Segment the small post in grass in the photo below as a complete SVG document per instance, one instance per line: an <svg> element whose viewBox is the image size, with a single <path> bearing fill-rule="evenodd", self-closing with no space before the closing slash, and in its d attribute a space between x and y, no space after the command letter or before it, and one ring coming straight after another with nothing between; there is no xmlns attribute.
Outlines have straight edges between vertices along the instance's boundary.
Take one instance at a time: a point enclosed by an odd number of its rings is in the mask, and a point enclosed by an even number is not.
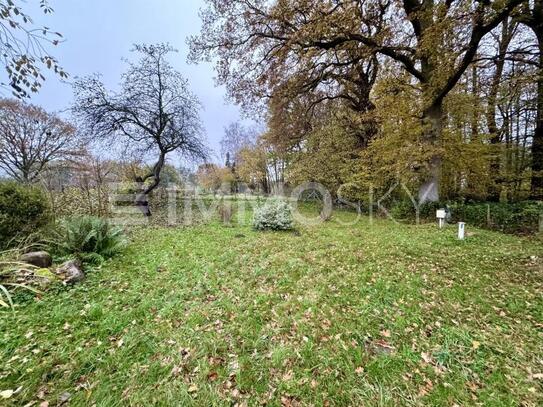
<svg viewBox="0 0 543 407"><path fill-rule="evenodd" d="M440 230L441 229L445 226L446 210L444 209L438 209L436 212L436 216L438 220L439 226Z"/></svg>
<svg viewBox="0 0 543 407"><path fill-rule="evenodd" d="M458 225L458 239L460 240L464 240L465 238L465 223L463 222L459 222Z"/></svg>

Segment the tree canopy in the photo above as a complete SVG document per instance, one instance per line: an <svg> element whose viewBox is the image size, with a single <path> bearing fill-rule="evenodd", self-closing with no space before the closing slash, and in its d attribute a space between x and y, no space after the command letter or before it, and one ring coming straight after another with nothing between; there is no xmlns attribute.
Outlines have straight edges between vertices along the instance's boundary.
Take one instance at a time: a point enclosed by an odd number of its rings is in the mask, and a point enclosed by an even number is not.
<svg viewBox="0 0 543 407"><path fill-rule="evenodd" d="M47 52L47 45L57 46L62 38L61 34L53 31L47 27L38 27L34 26L32 18L25 10L28 5L19 0L0 1L0 59L5 68L9 80L0 82L2 86L10 89L14 96L20 98L29 96L29 92L34 93L38 91L45 79L43 68L51 69L61 78L67 78L67 73L62 69L57 60ZM40 7L44 14L49 14L53 12L47 0L39 0Z"/></svg>
<svg viewBox="0 0 543 407"><path fill-rule="evenodd" d="M47 113L44 109L18 100L0 99L0 168L16 180L27 183L36 181L49 163L55 160L68 159L81 153L82 145L81 141L77 136L75 128L70 124L61 119L56 115Z"/></svg>
<svg viewBox="0 0 543 407"><path fill-rule="evenodd" d="M535 41L518 23L534 28L537 45L540 3L517 0L491 1L405 0L398 2L383 0L352 0L344 1L298 0L251 1L241 0L208 0L202 15L203 26L200 35L190 38L191 61L216 60L217 82L227 87L230 97L247 111L267 117L269 128L265 137L284 163L293 163L292 154L304 154L309 151L307 141L327 116L346 135L356 134L360 142L354 150L364 149L362 168L380 176L360 175L379 184L401 181L418 191L419 202L436 201L459 191L476 190L467 185L477 185L478 195L499 199L499 195L511 193L505 189L525 189L525 167L530 162L531 196L537 198L543 152L539 119L523 113L533 108L541 113L541 95L534 107L521 93L499 99L521 78L533 86L541 80L541 51L534 53L527 44ZM514 99L526 104L517 108L526 125L524 130L508 127L512 122L501 100L511 103ZM510 152L517 148L523 153L503 154L497 147L503 145Z"/></svg>

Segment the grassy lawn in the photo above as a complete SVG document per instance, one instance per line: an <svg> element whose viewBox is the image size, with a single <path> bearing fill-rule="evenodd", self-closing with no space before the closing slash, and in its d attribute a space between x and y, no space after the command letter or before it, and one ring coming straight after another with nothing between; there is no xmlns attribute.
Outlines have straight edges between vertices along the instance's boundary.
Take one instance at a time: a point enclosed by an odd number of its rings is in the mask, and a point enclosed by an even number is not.
<svg viewBox="0 0 543 407"><path fill-rule="evenodd" d="M342 225L336 220L353 221L354 214L339 212L325 225L299 228L299 233L255 233L248 225L228 227L215 223L187 228L152 228L138 231L124 253L88 275L86 282L72 289L62 289L0 315L0 390L19 389L11 398L0 403L21 406L31 402L80 406L220 405L329 406L362 405L445 405L534 406L543 404L543 245L541 241L478 230L467 241L457 241L453 227L440 232L434 225L414 226L362 219L354 226Z"/></svg>

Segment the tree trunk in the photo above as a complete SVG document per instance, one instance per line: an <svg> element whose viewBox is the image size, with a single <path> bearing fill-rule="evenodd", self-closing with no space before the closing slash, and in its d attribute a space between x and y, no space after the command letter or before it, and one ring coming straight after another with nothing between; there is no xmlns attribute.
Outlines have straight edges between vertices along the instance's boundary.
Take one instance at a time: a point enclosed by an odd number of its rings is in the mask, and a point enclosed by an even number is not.
<svg viewBox="0 0 543 407"><path fill-rule="evenodd" d="M429 176L427 180L420 186L418 194L419 204L423 204L427 202L438 202L440 198L440 181L442 162L441 157L436 154L432 158L428 164ZM441 101L432 105L424 111L423 115L424 137L428 143L435 147L440 143L443 124L443 110Z"/></svg>
<svg viewBox="0 0 543 407"><path fill-rule="evenodd" d="M495 69L490 88L486 117L493 157L490 164L490 174L494 181L490 186L488 192L488 199L492 201L499 201L501 192L501 184L503 181L501 178L501 137L500 130L496 121L496 109L498 101L498 95L503 72L505 64L505 56L513 35L515 24L511 23L509 19L505 19L502 24L501 36L498 42L498 55L495 62Z"/></svg>
<svg viewBox="0 0 543 407"><path fill-rule="evenodd" d="M160 182L160 175L163 167L165 163L165 159L166 153L161 151L159 158L157 162L153 167L153 171L144 177L140 177L136 178L139 190L136 194L134 204L146 217L150 217L152 214L149 207L148 197L151 192L159 186ZM153 182L149 185L145 186L145 181L150 178L153 178Z"/></svg>
<svg viewBox="0 0 543 407"><path fill-rule="evenodd" d="M537 101L536 124L532 145L532 167L531 190L531 198L539 200L543 200L543 24L540 23L537 35L539 50L539 73L537 83Z"/></svg>

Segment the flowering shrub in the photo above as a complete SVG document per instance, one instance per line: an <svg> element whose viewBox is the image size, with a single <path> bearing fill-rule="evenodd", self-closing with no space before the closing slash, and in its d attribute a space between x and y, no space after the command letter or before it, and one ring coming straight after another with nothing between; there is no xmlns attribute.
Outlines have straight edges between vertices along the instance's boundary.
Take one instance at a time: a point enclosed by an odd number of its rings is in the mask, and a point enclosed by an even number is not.
<svg viewBox="0 0 543 407"><path fill-rule="evenodd" d="M286 202L278 200L276 201L269 201L262 206L255 209L253 221L253 227L257 230L290 230L294 228L294 226L291 208Z"/></svg>

